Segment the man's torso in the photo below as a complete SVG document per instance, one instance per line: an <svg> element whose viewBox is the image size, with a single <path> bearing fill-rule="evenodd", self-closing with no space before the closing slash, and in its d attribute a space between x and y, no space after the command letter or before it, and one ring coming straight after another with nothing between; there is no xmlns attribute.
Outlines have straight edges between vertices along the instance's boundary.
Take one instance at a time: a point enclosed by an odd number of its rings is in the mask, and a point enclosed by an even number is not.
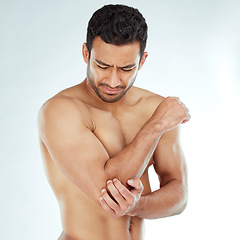
<svg viewBox="0 0 240 240"><path fill-rule="evenodd" d="M62 240L74 239L79 240L89 240L93 239L104 240L140 240L142 235L142 218L125 216L120 218L112 218L101 206L97 204L85 193L65 176L59 169L50 156L45 146L41 141L41 148L43 156L46 173L50 184L57 198L60 207L63 230ZM120 151L130 143L142 127L151 116L159 102L160 97L152 93L139 89L133 87L130 94L132 95L131 103L127 106L109 111L109 110L100 108L96 103L89 101L83 89L82 83L71 88L65 90L56 95L54 98L71 98L76 104L84 103L86 107L86 111L90 114L92 123L94 127L93 133L101 142L107 151L110 157ZM151 192L148 176L148 169L147 167L141 178L144 188L143 195L147 194ZM147 166L149 167L153 162L152 158Z"/></svg>

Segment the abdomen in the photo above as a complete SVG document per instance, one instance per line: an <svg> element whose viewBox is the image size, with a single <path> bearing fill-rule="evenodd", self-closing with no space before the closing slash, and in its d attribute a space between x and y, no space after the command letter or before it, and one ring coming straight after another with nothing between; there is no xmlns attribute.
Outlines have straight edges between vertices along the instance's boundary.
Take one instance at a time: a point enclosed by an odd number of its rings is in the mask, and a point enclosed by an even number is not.
<svg viewBox="0 0 240 240"><path fill-rule="evenodd" d="M96 203L86 194L68 179L58 168L54 162L53 162L44 145L42 143L42 150L45 169L48 180L56 196L60 208L63 231L62 237L59 239L69 240L67 239L80 240L97 240L141 240L142 228L143 222L141 218L126 216L119 218L112 218L101 206ZM145 194L151 191L146 170L141 179L144 185L144 194Z"/></svg>

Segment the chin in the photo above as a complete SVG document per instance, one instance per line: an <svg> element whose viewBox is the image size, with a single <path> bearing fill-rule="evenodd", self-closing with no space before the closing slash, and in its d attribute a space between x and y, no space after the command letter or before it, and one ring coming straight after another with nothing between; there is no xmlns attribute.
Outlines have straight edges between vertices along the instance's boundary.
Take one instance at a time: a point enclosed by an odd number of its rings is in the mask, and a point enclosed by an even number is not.
<svg viewBox="0 0 240 240"><path fill-rule="evenodd" d="M102 101L109 103L114 103L121 99L122 96L119 97L115 98L117 97L112 98L110 97L111 98L100 97Z"/></svg>
<svg viewBox="0 0 240 240"><path fill-rule="evenodd" d="M108 96L104 95L106 96L100 95L98 95L102 101L109 103L114 103L121 99L125 93L125 92L121 93L119 95L113 96L107 95Z"/></svg>

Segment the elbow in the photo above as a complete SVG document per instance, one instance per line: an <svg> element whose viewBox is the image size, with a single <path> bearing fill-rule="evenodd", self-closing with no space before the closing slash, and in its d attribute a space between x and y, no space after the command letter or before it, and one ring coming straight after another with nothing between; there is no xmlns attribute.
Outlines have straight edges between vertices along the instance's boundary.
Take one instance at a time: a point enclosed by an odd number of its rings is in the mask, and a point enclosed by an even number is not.
<svg viewBox="0 0 240 240"><path fill-rule="evenodd" d="M95 177L88 178L88 180L84 182L84 186L83 184L79 185L79 188L88 195L88 197L101 207L100 198L102 194L102 190L107 188L107 179L105 175L99 172L99 173L95 175Z"/></svg>
<svg viewBox="0 0 240 240"><path fill-rule="evenodd" d="M188 201L188 194L186 189L184 190L183 191L181 198L179 200L178 207L176 211L175 215L179 215L186 209Z"/></svg>
<svg viewBox="0 0 240 240"><path fill-rule="evenodd" d="M103 189L107 190L107 186L105 185L98 185L94 190L91 195L88 196L97 204L97 205L102 206L101 202L101 198L103 193L102 192Z"/></svg>
<svg viewBox="0 0 240 240"><path fill-rule="evenodd" d="M175 215L179 215L182 214L185 209L186 209L187 205L187 199L185 202L180 204L179 208Z"/></svg>
<svg viewBox="0 0 240 240"><path fill-rule="evenodd" d="M100 175L100 172L98 176L97 175L93 183L92 190L93 188L92 198L97 204L101 206L101 202L100 199L103 193L103 189L108 191L108 189L107 182L110 180L114 180L112 179L117 178L119 179L118 173L116 172L115 168L114 168L110 166L110 168L105 164L104 168L104 172L103 170Z"/></svg>
<svg viewBox="0 0 240 240"><path fill-rule="evenodd" d="M174 207L174 210L173 210L171 215L169 216L174 216L182 214L185 209L186 209L187 203L187 202L182 203L181 201L177 206Z"/></svg>
<svg viewBox="0 0 240 240"><path fill-rule="evenodd" d="M115 165L109 163L109 161L107 161L104 166L104 171L105 183L109 180L114 180L112 179L117 178L123 185L127 186L125 177L121 175L119 170L120 168L121 167L116 164L113 164Z"/></svg>

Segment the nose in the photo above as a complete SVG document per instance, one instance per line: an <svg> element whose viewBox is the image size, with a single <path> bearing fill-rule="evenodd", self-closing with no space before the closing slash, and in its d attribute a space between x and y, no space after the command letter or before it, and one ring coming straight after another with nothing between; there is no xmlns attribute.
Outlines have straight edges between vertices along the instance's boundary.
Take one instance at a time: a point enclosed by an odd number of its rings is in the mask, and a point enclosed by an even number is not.
<svg viewBox="0 0 240 240"><path fill-rule="evenodd" d="M112 68L110 73L109 74L108 79L108 83L111 88L115 88L120 85L120 80L118 72L118 69L114 68Z"/></svg>

